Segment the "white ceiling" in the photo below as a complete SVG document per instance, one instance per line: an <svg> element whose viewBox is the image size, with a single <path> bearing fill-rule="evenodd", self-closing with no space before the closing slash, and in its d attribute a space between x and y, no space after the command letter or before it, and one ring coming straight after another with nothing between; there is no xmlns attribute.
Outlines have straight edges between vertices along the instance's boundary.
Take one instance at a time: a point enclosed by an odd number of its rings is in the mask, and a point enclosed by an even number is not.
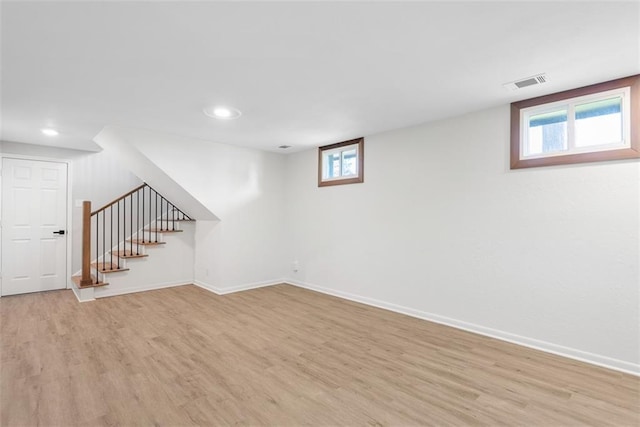
<svg viewBox="0 0 640 427"><path fill-rule="evenodd" d="M219 142L274 151L282 144L292 145L294 151L461 114L522 99L640 73L640 2L481 2L55 2L1 2L1 140L86 149L99 149L91 140L106 124L160 131ZM241 118L233 121L217 121L202 114L203 106L226 103L244 112ZM501 84L546 71L550 83L509 93ZM44 137L39 129L49 126L60 130L57 138Z"/></svg>

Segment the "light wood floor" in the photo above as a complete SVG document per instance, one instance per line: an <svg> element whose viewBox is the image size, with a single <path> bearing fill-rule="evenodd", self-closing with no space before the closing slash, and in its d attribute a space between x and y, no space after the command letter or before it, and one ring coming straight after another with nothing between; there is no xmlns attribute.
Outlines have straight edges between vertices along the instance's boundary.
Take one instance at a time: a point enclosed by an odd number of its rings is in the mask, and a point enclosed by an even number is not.
<svg viewBox="0 0 640 427"><path fill-rule="evenodd" d="M1 425L208 425L500 425L619 425L640 425L640 379L424 321L282 284L220 297L192 285L110 298L79 305L70 290L0 298L1 339Z"/></svg>

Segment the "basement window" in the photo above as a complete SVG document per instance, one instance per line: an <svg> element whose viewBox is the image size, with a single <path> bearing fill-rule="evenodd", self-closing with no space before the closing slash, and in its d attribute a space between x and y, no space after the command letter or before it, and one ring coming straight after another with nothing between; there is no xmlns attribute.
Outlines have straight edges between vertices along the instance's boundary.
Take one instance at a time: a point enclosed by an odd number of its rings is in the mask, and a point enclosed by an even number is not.
<svg viewBox="0 0 640 427"><path fill-rule="evenodd" d="M364 138L355 139L321 147L318 150L318 187L346 184L361 183L364 181L363 168L364 164Z"/></svg>
<svg viewBox="0 0 640 427"><path fill-rule="evenodd" d="M511 169L553 165L636 158L640 157L639 129L640 113L638 106L640 99L640 75L625 78L518 102L511 104Z"/></svg>

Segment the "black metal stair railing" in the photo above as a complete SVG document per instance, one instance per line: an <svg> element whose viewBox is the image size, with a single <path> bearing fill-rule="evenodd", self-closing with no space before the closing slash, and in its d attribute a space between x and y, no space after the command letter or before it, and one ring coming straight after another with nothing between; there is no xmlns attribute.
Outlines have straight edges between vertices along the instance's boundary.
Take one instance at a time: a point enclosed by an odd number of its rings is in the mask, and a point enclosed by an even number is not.
<svg viewBox="0 0 640 427"><path fill-rule="evenodd" d="M97 210L91 212L91 237L95 246L91 250L92 254L91 258L95 259L96 269L95 284L99 283L99 273L109 271L118 271L121 267L121 257L113 251L121 251L124 256L132 256L141 255L140 246L149 243L158 243L158 237L159 233L177 230L176 223L185 220L191 221L192 219L149 185L145 183Z"/></svg>

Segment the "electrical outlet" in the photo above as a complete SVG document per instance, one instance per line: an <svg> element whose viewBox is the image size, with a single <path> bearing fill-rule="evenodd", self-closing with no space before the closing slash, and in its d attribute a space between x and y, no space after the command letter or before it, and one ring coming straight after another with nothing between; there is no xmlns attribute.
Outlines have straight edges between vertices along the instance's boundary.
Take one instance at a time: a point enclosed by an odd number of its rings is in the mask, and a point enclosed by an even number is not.
<svg viewBox="0 0 640 427"><path fill-rule="evenodd" d="M298 272L299 270L299 263L296 259L292 264L292 268L293 272Z"/></svg>

